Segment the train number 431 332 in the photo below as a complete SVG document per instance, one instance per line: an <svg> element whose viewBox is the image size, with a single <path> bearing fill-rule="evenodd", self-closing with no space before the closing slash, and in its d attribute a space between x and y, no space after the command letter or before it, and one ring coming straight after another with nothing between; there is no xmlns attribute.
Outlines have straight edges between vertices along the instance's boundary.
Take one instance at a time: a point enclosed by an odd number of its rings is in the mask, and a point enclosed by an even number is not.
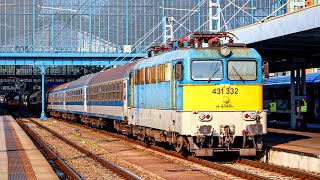
<svg viewBox="0 0 320 180"><path fill-rule="evenodd" d="M227 89L221 88L214 88L212 91L213 94L238 94L238 88L225 88Z"/></svg>

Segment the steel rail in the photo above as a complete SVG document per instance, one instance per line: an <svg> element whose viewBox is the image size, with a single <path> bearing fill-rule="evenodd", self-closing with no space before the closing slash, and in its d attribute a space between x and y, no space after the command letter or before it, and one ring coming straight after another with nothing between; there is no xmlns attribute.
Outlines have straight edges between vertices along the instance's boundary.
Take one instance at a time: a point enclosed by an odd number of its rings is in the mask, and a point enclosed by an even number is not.
<svg viewBox="0 0 320 180"><path fill-rule="evenodd" d="M126 136L112 133L103 130L99 132L105 135L124 140L131 143L140 145L151 149L156 151L170 155L180 159L187 160L191 162L199 164L220 171L239 177L245 178L246 179L259 180L264 179L266 180L267 178L241 170L221 164L213 162L208 161L191 156L184 156L181 154L175 151L166 150L166 149L156 146L149 146L142 142L131 139ZM91 128L84 126L82 126L90 130ZM64 122L71 123L67 121L66 121Z"/></svg>
<svg viewBox="0 0 320 180"><path fill-rule="evenodd" d="M40 137L35 134L30 128L19 119L16 119L17 122L22 128L34 141L41 146L48 155L50 159L52 159L57 165L64 173L65 174L67 179L74 180L82 180L83 178L76 173L72 168L59 157L46 143L42 141Z"/></svg>
<svg viewBox="0 0 320 180"><path fill-rule="evenodd" d="M315 175L310 173L297 170L283 167L271 164L265 163L260 162L246 159L240 159L234 162L239 163L266 170L282 174L286 176L290 176L295 178L313 180L319 180L320 178L320 176Z"/></svg>
<svg viewBox="0 0 320 180"><path fill-rule="evenodd" d="M123 140L136 145L140 145L144 147L148 147L150 149L163 153L173 156L180 159L187 160L190 162L196 163L210 168L230 174L235 175L233 176L241 177L247 179L258 180L265 179L265 180L268 178L251 173L218 163L208 161L200 159L195 157L189 156L186 157L177 152L168 150L165 149L157 146L149 146L146 144L140 141L136 141L125 136L120 134L111 133L107 131L103 130L99 130L89 127L85 125L78 124L68 121L60 119L56 120L62 121L66 123L74 125L75 124L84 128L91 131L95 131L105 135L108 136Z"/></svg>
<svg viewBox="0 0 320 180"><path fill-rule="evenodd" d="M118 166L112 162L109 161L88 150L69 140L58 133L52 130L47 127L36 121L31 118L26 118L38 126L47 131L51 133L56 137L63 141L69 145L75 148L85 154L89 157L97 161L107 168L112 170L112 171L125 178L126 179L134 180L141 179L140 177L130 172L119 166Z"/></svg>
<svg viewBox="0 0 320 180"><path fill-rule="evenodd" d="M113 133L103 130L99 130L86 126L88 125L83 125L75 123L61 119L56 120L62 121L69 124L80 126L88 130L98 132L105 135L123 140L133 144L137 144L142 146L147 147L153 150L167 154L185 160L195 163L200 164L204 166L231 174L240 177L247 179L268 179L268 178L254 174L252 174L246 171L237 169L232 167L217 163L201 159L196 157L190 156L185 156L175 151L167 150L161 147L157 146L149 146L145 143L140 141L136 141L131 139L124 135ZM320 179L320 177L306 172L301 171L270 164L266 163L263 163L246 159L240 159L235 162L270 171L282 174L286 176L289 176L302 179Z"/></svg>

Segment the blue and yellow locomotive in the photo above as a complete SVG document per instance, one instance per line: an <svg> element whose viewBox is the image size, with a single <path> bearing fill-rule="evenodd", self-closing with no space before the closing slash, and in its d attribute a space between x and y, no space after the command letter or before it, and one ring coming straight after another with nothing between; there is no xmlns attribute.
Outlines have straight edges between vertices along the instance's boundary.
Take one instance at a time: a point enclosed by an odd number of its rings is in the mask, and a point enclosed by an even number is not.
<svg viewBox="0 0 320 180"><path fill-rule="evenodd" d="M255 156L257 150L261 150L262 146L261 136L266 133L266 112L263 108L263 92L262 88L263 64L261 57L256 50L247 47L243 44L233 44L231 35L226 33L212 34L204 34L194 33L190 38L182 38L175 42L171 42L169 47L154 47L153 51L163 51L145 58L101 72L83 77L73 82L55 87L48 91L48 109L51 115L75 121L79 120L92 126L113 128L124 134L131 135L142 141L155 142L167 142L173 145L177 152L182 152L186 150L198 156L211 156L216 152L239 152L241 156ZM230 43L221 45L220 38L230 38ZM209 47L200 47L205 44Z"/></svg>

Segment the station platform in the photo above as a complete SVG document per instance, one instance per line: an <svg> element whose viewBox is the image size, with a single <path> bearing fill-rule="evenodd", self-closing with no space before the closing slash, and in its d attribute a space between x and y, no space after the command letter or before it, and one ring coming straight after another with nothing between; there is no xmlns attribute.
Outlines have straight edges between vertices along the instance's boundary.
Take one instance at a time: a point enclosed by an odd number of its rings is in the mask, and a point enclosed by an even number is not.
<svg viewBox="0 0 320 180"><path fill-rule="evenodd" d="M4 111L0 109L0 179L6 179L10 180L17 179L59 179L50 165L46 159L36 147L31 140L27 135L17 123L12 116L8 115Z"/></svg>
<svg viewBox="0 0 320 180"><path fill-rule="evenodd" d="M268 128L268 132L266 136L264 136L264 145L266 148L266 154L264 158L265 161L284 166L320 173L320 133L303 132L301 131Z"/></svg>

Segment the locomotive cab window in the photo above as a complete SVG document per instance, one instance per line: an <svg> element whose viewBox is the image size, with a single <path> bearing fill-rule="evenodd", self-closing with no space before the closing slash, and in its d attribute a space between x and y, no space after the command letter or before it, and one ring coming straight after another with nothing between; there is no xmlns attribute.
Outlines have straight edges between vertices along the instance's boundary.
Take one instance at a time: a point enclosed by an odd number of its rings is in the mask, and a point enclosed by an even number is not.
<svg viewBox="0 0 320 180"><path fill-rule="evenodd" d="M212 80L219 80L223 79L223 66L222 61L218 60L195 60L191 62L191 76L193 80L207 80L205 81Z"/></svg>
<svg viewBox="0 0 320 180"><path fill-rule="evenodd" d="M256 80L257 78L257 62L252 60L244 61L243 60L239 61L232 61L232 60L228 62L228 79L231 80L243 80L241 81L248 80Z"/></svg>

